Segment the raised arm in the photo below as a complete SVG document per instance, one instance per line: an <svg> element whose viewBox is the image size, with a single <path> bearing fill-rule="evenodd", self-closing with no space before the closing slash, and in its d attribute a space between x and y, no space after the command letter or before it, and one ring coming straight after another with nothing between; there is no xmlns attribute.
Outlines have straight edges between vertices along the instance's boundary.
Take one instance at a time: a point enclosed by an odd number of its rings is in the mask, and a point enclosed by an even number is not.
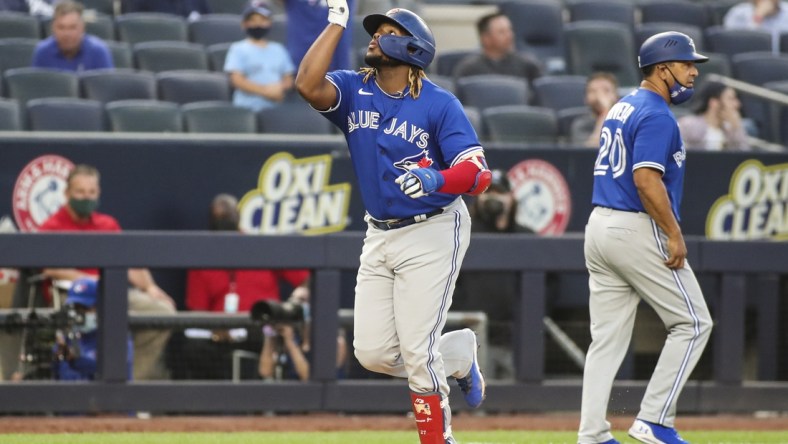
<svg viewBox="0 0 788 444"><path fill-rule="evenodd" d="M305 55L300 64L296 78L295 84L298 91L315 109L322 110L328 109L335 105L337 100L337 93L334 87L325 77L331 62L333 55L346 27L349 16L349 8L346 0L328 0L329 11L328 18L328 25L315 41Z"/></svg>

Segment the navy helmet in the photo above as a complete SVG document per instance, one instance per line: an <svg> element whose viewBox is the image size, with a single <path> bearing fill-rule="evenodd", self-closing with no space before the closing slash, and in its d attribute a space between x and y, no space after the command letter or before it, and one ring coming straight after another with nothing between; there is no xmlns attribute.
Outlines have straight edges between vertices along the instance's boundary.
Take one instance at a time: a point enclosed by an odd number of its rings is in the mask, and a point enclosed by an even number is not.
<svg viewBox="0 0 788 444"><path fill-rule="evenodd" d="M683 33L670 31L656 34L648 38L641 46L638 57L638 64L640 68L660 63L674 61L690 61L698 63L702 63L708 61L708 57L696 52L695 44L691 38Z"/></svg>
<svg viewBox="0 0 788 444"><path fill-rule="evenodd" d="M378 41L381 51L389 57L425 69L429 66L435 56L436 46L433 34L427 24L416 14L409 10L401 8L390 9L386 14L372 14L365 17L363 21L364 28L370 35L374 35L380 25L385 22L395 23L407 32L410 36L381 35Z"/></svg>
<svg viewBox="0 0 788 444"><path fill-rule="evenodd" d="M96 279L86 278L80 278L75 280L74 280L67 294L66 303L69 304L77 304L89 307L93 307L96 305L98 296L98 285Z"/></svg>

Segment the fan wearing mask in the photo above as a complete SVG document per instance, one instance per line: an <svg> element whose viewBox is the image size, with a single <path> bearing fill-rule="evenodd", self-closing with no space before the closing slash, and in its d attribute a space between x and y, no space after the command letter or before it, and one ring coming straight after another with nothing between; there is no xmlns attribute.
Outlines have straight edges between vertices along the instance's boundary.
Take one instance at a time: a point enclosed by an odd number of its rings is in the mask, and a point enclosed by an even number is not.
<svg viewBox="0 0 788 444"><path fill-rule="evenodd" d="M275 106L284 99L288 91L293 88L295 67L283 44L266 39L272 23L272 11L266 3L254 0L244 10L242 16L242 26L248 37L231 45L225 60L224 71L229 73L231 83L235 90L233 98L233 105L251 109L255 112Z"/></svg>

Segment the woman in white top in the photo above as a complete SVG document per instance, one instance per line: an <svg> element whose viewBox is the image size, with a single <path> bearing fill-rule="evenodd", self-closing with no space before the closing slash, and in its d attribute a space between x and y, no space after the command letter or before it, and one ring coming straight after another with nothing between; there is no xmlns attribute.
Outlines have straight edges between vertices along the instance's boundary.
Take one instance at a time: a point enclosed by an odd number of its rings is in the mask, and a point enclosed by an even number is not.
<svg viewBox="0 0 788 444"><path fill-rule="evenodd" d="M694 114L681 117L678 121L684 144L687 149L699 149L711 151L750 151L750 147L740 112L741 104L737 97L735 90L719 82L707 82L698 93L696 110Z"/></svg>

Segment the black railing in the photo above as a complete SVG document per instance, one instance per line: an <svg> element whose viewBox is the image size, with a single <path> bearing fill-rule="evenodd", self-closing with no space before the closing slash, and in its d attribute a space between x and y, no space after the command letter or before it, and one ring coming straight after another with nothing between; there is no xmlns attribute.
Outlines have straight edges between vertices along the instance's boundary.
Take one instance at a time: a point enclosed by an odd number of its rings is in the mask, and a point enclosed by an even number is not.
<svg viewBox="0 0 788 444"><path fill-rule="evenodd" d="M363 234L347 233L311 237L297 236L266 237L192 232L127 232L119 234L0 234L0 266L27 268L54 267L100 267L103 296L99 304L97 317L112 328L99 328L99 371L97 381L85 384L34 382L0 384L0 398L10 401L0 403L0 412L85 411L127 411L132 410L198 412L262 411L272 410L400 411L406 395L403 382L370 380L336 380L334 365L336 353L335 334L339 325L340 271L357 269ZM128 326L126 269L130 267L171 268L309 268L314 270L312 375L309 382L265 384L260 382L126 382L125 350ZM780 279L788 274L788 244L776 242L720 242L688 238L689 258L696 273L715 275L720 294L706 296L714 299L714 379L688 383L679 408L699 412L767 410L788 410L788 383L775 381L783 331L779 330ZM544 370L546 276L552 272L584 272L582 236L572 235L551 238L522 235L475 234L462 269L521 272L521 299L514 309L517 329L514 336L516 380L493 382L488 390L488 410L521 411L570 410L579 408L580 380L546 380ZM763 382L742 382L746 299L756 298L759 313L758 356ZM638 381L618 383L610 408L636 409L646 384ZM459 399L452 405L462 408Z"/></svg>

